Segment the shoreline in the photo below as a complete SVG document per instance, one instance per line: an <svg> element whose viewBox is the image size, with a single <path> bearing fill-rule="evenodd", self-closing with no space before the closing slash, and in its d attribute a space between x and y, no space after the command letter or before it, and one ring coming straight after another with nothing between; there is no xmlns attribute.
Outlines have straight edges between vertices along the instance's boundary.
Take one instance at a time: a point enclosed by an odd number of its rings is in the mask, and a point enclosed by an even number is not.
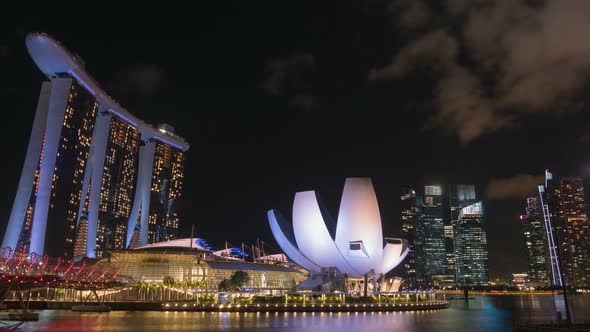
<svg viewBox="0 0 590 332"><path fill-rule="evenodd" d="M110 307L112 311L180 311L203 312L371 312L404 311L440 310L449 308L449 302L445 301L427 301L419 303L399 303L393 304L389 303L377 304L201 304L181 302L107 302L102 304ZM32 301L29 306L29 310L70 310L74 306L80 306L81 302L58 302ZM7 309L12 310L20 309L18 301L6 301ZM99 303L93 302L88 302L87 305L96 305Z"/></svg>
<svg viewBox="0 0 590 332"><path fill-rule="evenodd" d="M562 293L561 291L557 291L551 292L552 291L529 292L485 292L469 291L469 296L476 295L480 296L499 295L517 296L528 295L561 295ZM464 292L437 292L436 295L457 296L464 296ZM577 295L581 296L586 295L590 295L589 293L582 293L572 294L568 293L568 295Z"/></svg>

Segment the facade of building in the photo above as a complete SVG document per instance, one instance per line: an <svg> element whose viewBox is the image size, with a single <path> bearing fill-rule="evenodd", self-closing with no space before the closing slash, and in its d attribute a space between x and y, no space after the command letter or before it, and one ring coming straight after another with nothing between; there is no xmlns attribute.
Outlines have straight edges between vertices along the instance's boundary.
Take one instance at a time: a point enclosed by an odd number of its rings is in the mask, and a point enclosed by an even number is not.
<svg viewBox="0 0 590 332"><path fill-rule="evenodd" d="M438 185L428 185L424 187L424 198L420 220L421 225L418 236L421 238L423 256L418 258L419 264L424 270L424 277L430 285L433 276L448 275L447 268L447 254L445 241L443 195L442 186Z"/></svg>
<svg viewBox="0 0 590 332"><path fill-rule="evenodd" d="M27 36L26 45L33 60L50 81L43 83L19 184L2 246L25 252L70 257L75 256L100 257L107 250L127 248L135 229L139 224L140 244L148 244L148 212L140 216L139 211L157 210L157 204L151 205L152 180L174 184L155 188L166 190L167 205L166 218L156 218L154 227L165 229L163 239L175 237L179 218L170 200L180 197L182 186L184 152L190 147L183 139L175 135L169 127L154 128L131 114L108 96L85 70L83 62L64 48L54 39L44 34L35 33ZM171 156L171 160L161 161L160 154Z"/></svg>
<svg viewBox="0 0 590 332"><path fill-rule="evenodd" d="M471 285L489 285L488 251L487 246L487 239L484 218L484 210L481 202L477 202L462 208L454 227L456 267L456 279L458 284L462 286Z"/></svg>
<svg viewBox="0 0 590 332"><path fill-rule="evenodd" d="M424 191L418 194L410 187L403 187L401 193L402 215L402 232L409 241L411 249L410 260L406 259L404 287L410 288L449 287L460 285L487 285L489 281L487 242L482 204L477 198L475 185L448 185L449 190L445 193L440 185L424 185Z"/></svg>
<svg viewBox="0 0 590 332"><path fill-rule="evenodd" d="M557 220L555 230L558 234L558 238L560 242L560 248L563 259L562 266L566 284L577 286L586 286L590 285L590 226L587 214L587 205L585 199L583 182L581 178L562 177L559 182L560 187L559 191L560 203L560 215Z"/></svg>
<svg viewBox="0 0 590 332"><path fill-rule="evenodd" d="M590 250L590 226L587 214L583 183L581 178L570 177L554 178L550 172L546 171L545 186L539 186L540 197L544 205L544 219L547 232L550 263L553 276L552 280L554 285L581 286L590 286L590 258L588 254Z"/></svg>
<svg viewBox="0 0 590 332"><path fill-rule="evenodd" d="M445 236L447 255L447 266L448 274L453 275L458 280L456 268L456 262L454 233L454 229L456 225L463 208L477 202L476 198L475 185L467 185L461 184L457 185L453 184L449 186L449 207L450 213L449 217L445 222Z"/></svg>
<svg viewBox="0 0 590 332"><path fill-rule="evenodd" d="M263 263L255 263L217 255L207 248L200 246L202 239L194 238L185 238L145 245L132 250L120 250L111 252L96 263L101 270L107 269L129 278L129 286L138 286L139 293L131 291L131 296L138 296L129 298L129 292L121 292L117 297L123 297L127 296L126 300L139 300L141 296L140 284L158 285L160 288L165 287L170 292L179 292L179 298L185 298L192 297L195 293L214 294L218 292L219 284L225 279L229 279L235 271L244 271L249 275L249 281L242 287L245 291L262 295L267 294L278 295L290 291L307 278L307 272L292 264L284 261L275 261ZM171 286L166 284L166 279L170 279L184 286L189 282L197 283L199 289L189 289L182 286ZM165 300L157 297L153 300Z"/></svg>
<svg viewBox="0 0 590 332"><path fill-rule="evenodd" d="M127 224L129 219L136 187L140 139L140 133L135 127L116 117L110 117L109 131L105 154L102 181L95 185L100 185L100 198L97 228L96 257L101 258L106 251L125 249ZM92 188L92 182L89 187Z"/></svg>
<svg viewBox="0 0 590 332"><path fill-rule="evenodd" d="M183 168L184 162L184 153L168 145L156 142L154 155L153 174L150 189L151 193L148 235L148 243L152 243L170 240L176 238L178 233L179 219L176 203L181 194L184 174Z"/></svg>
<svg viewBox="0 0 590 332"><path fill-rule="evenodd" d="M73 257L75 258L84 257L86 254L87 241L88 231L88 221L87 216L83 215L80 219L76 233L75 246L74 244Z"/></svg>
<svg viewBox="0 0 590 332"><path fill-rule="evenodd" d="M538 197L527 197L526 214L520 216L524 241L526 246L529 266L528 271L528 277L531 283L541 285L548 285L551 278L551 274L549 264L549 255L547 245L547 235L543 220L541 205Z"/></svg>
<svg viewBox="0 0 590 332"><path fill-rule="evenodd" d="M269 210L267 214L271 230L276 241L283 251L290 259L310 272L311 277L302 284L307 288L319 287L329 283L334 284L347 282L351 279L363 279L372 280L374 291L378 282L387 273L403 261L409 251L407 240L383 237L380 213L375 193L370 178L346 178L337 221L333 223L325 207L319 202L315 191L296 192L293 207L293 222L288 222L278 210Z"/></svg>
<svg viewBox="0 0 590 332"><path fill-rule="evenodd" d="M418 224L420 211L419 199L416 194L416 191L411 187L402 187L401 192L401 207L402 229L402 237L408 241L408 246L409 250L403 265L404 278L403 283L405 288L414 289L417 287L417 271L416 262L417 250L422 248L419 244L417 249L415 244L417 239Z"/></svg>
<svg viewBox="0 0 590 332"><path fill-rule="evenodd" d="M530 276L526 273L512 273L512 279L511 284L516 287L520 290L527 290L529 287L530 281L531 283Z"/></svg>

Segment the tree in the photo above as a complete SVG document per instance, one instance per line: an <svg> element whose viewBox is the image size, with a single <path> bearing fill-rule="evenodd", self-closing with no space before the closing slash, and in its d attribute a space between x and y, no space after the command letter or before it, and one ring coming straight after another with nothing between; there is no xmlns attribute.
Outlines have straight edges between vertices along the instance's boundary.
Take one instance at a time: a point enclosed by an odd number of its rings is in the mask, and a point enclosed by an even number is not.
<svg viewBox="0 0 590 332"><path fill-rule="evenodd" d="M168 295L168 300L170 300L171 296L171 292L170 288L174 287L174 286L176 282L171 276L164 276L162 280L162 283L165 287L165 293L169 294Z"/></svg>
<svg viewBox="0 0 590 332"><path fill-rule="evenodd" d="M220 282L218 287L220 291L236 291L238 290L251 280L247 272L243 271L235 271L230 277L230 279L224 279Z"/></svg>
<svg viewBox="0 0 590 332"><path fill-rule="evenodd" d="M174 285L175 281L171 276L164 276L162 281L165 286L170 287L173 285Z"/></svg>
<svg viewBox="0 0 590 332"><path fill-rule="evenodd" d="M234 289L238 289L238 290L251 280L250 277L247 272L243 271L236 271L231 275L230 280L230 282Z"/></svg>
<svg viewBox="0 0 590 332"><path fill-rule="evenodd" d="M140 300L147 300L146 290L148 289L148 285L147 283L143 281L139 281L137 285Z"/></svg>
<svg viewBox="0 0 590 332"><path fill-rule="evenodd" d="M230 280L228 279L224 279L219 283L218 287L219 291L230 291L234 288Z"/></svg>

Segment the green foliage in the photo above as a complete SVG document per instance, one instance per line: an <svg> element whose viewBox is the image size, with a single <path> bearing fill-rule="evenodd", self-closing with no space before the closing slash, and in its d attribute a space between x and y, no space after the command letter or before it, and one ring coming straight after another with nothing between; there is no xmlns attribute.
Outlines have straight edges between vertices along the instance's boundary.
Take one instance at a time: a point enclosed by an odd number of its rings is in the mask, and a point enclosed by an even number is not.
<svg viewBox="0 0 590 332"><path fill-rule="evenodd" d="M230 291L234 290L234 286L233 285L229 279L223 279L219 284L218 286L218 290L221 291Z"/></svg>
<svg viewBox="0 0 590 332"><path fill-rule="evenodd" d="M247 272L243 271L236 271L230 276L230 281L233 286L238 289L242 287L251 280L250 277Z"/></svg>
<svg viewBox="0 0 590 332"><path fill-rule="evenodd" d="M163 285L169 287L173 287L175 285L176 281L170 276L164 276L162 281Z"/></svg>
<svg viewBox="0 0 590 332"><path fill-rule="evenodd" d="M346 300L349 303L376 303L378 302L378 298L374 296L364 296L354 297L350 296L352 297L347 297Z"/></svg>
<svg viewBox="0 0 590 332"><path fill-rule="evenodd" d="M215 297L212 295L201 295L199 299L199 302L203 304L212 303L216 302L215 301Z"/></svg>
<svg viewBox="0 0 590 332"><path fill-rule="evenodd" d="M218 288L221 291L238 291L247 283L251 280L247 272L243 271L236 271L231 275L230 279L224 279L219 283Z"/></svg>
<svg viewBox="0 0 590 332"><path fill-rule="evenodd" d="M393 303L393 299L387 296L383 295L382 294L379 298L378 296L378 301L379 299L381 303Z"/></svg>
<svg viewBox="0 0 590 332"><path fill-rule="evenodd" d="M234 303L244 304L248 304L252 303L252 298L250 297L238 297L234 298Z"/></svg>
<svg viewBox="0 0 590 332"><path fill-rule="evenodd" d="M303 295L289 295L287 298L287 303L303 303Z"/></svg>
<svg viewBox="0 0 590 332"><path fill-rule="evenodd" d="M284 300L284 296L253 296L252 299L252 303L261 304L273 304L284 303L285 299Z"/></svg>

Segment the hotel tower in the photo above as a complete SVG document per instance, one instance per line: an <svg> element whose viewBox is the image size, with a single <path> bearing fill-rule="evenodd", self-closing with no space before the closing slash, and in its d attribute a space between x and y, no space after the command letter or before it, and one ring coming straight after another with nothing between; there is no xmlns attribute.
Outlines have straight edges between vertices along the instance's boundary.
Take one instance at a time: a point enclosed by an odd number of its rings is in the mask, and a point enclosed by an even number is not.
<svg viewBox="0 0 590 332"><path fill-rule="evenodd" d="M83 61L63 47L59 42L44 34L34 33L26 37L27 49L35 63L48 79L42 85L23 168L2 246L21 252L70 257L81 256L101 258L105 251L128 248L131 244L140 245L173 239L177 236L179 217L175 201L182 195L185 153L190 145L182 138L174 134L171 126L164 124L154 127L137 118L111 98L85 69Z"/></svg>

